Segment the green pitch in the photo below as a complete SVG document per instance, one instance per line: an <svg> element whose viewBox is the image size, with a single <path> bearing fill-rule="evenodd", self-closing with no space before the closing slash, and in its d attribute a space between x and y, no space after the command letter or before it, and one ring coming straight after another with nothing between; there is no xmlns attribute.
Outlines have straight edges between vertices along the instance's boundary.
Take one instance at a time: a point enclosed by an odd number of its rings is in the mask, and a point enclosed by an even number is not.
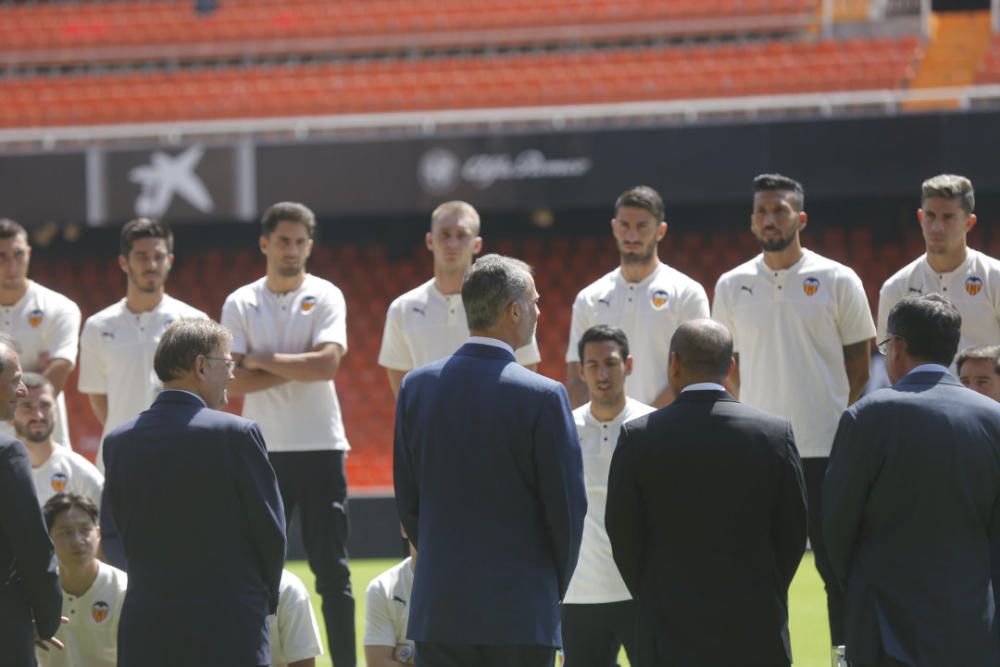
<svg viewBox="0 0 1000 667"><path fill-rule="evenodd" d="M814 567L812 553L806 553L790 591L790 627L795 665L803 667L827 667L830 663L830 646L822 581ZM356 628L359 665L365 666L362 644L364 617L364 592L368 582L399 561L393 560L356 560L351 562L352 582L356 600ZM305 561L289 561L287 567L301 578L312 593L312 602L319 621L325 652L326 646L325 630L320 614L320 602L314 591L314 578ZM329 656L324 654L317 661L317 667L331 667ZM623 651L618 661L622 667L626 667L628 663Z"/></svg>

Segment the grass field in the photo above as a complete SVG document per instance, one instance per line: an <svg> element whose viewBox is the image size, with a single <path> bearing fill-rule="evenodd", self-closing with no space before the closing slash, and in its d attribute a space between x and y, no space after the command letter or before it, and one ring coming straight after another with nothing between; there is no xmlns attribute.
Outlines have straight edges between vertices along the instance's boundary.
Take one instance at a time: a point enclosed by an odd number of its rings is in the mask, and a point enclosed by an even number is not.
<svg viewBox="0 0 1000 667"><path fill-rule="evenodd" d="M801 564L790 591L790 627L795 665L803 667L827 667L830 663L830 645L826 617L825 597L821 580L814 566L812 554L807 553ZM398 561L390 560L354 560L351 564L353 586L357 602L356 625L359 665L365 666L362 645L364 618L364 590L372 579ZM303 580L310 591L314 591L314 579L305 561L290 561L286 566ZM331 663L327 654L317 660L318 667L330 667ZM312 599L314 609L319 616L320 606L318 597L313 592ZM325 630L320 618L320 628L323 635L323 645L326 652ZM623 652L618 662L624 667L628 664Z"/></svg>

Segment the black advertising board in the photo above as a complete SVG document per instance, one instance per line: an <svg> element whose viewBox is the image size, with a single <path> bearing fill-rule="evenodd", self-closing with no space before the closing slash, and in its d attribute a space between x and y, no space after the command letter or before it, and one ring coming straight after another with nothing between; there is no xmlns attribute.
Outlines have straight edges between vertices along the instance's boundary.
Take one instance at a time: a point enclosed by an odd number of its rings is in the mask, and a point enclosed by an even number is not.
<svg viewBox="0 0 1000 667"><path fill-rule="evenodd" d="M87 218L85 157L83 153L67 154L0 155L0 217L10 217L27 226L34 226L51 222L62 224L83 224Z"/></svg>

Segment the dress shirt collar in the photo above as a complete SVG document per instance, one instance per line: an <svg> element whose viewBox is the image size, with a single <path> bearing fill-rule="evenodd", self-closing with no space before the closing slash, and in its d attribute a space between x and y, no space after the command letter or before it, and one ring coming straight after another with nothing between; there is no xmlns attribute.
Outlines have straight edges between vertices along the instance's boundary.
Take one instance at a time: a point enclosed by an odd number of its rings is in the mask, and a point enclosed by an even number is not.
<svg viewBox="0 0 1000 667"><path fill-rule="evenodd" d="M950 374L949 369L942 365L933 363L928 363L919 365L910 370L904 377L917 373L927 372L944 373Z"/></svg>
<svg viewBox="0 0 1000 667"><path fill-rule="evenodd" d="M503 341L494 338L479 336L470 336L467 341L468 343L475 344L486 345L496 347L507 351L513 355L514 351L510 345Z"/></svg>
<svg viewBox="0 0 1000 667"><path fill-rule="evenodd" d="M681 390L681 394L688 391L720 391L725 392L726 390L724 386L713 382L702 382L690 384Z"/></svg>

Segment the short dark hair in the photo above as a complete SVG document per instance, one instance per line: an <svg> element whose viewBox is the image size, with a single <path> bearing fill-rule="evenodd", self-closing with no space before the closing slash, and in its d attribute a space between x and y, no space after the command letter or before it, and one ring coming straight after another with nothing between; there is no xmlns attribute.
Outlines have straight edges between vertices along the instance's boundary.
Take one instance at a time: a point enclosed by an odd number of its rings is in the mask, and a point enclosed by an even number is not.
<svg viewBox="0 0 1000 667"><path fill-rule="evenodd" d="M14 220L7 218L0 218L0 239L6 239L18 236L23 236L27 241L27 233L24 227Z"/></svg>
<svg viewBox="0 0 1000 667"><path fill-rule="evenodd" d="M303 204L295 202L279 202L269 207L263 214L261 222L261 236L268 237L273 233L280 222L287 222L300 223L306 227L309 238L314 238L316 227L315 217L312 211Z"/></svg>
<svg viewBox="0 0 1000 667"><path fill-rule="evenodd" d="M966 214L973 214L975 207L975 193L971 182L967 177L951 174L942 174L926 180L922 183L921 204L922 208L928 198L942 198L948 200L958 200L960 206Z"/></svg>
<svg viewBox="0 0 1000 667"><path fill-rule="evenodd" d="M753 180L753 189L754 193L762 192L785 191L793 193L793 199L795 203L796 210L800 212L804 209L804 189L801 183L793 179L783 175L775 173L766 173L756 176Z"/></svg>
<svg viewBox="0 0 1000 667"><path fill-rule="evenodd" d="M940 294L935 293L927 295L914 295L903 298L891 310L888 316L887 330L890 335L906 340L908 356L914 359L948 366L954 358L959 344L961 329L961 315L954 305Z"/></svg>
<svg viewBox="0 0 1000 667"><path fill-rule="evenodd" d="M995 374L1000 375L1000 345L990 345L986 346L968 347L962 350L958 355L955 361L956 370L960 373L963 364L970 360L987 360L993 362L993 369Z"/></svg>
<svg viewBox="0 0 1000 667"><path fill-rule="evenodd" d="M665 219L665 210L662 198L658 192L649 186L639 185L624 192L616 199L614 212L616 217L621 208L626 207L637 208L645 210L652 214L659 223Z"/></svg>
<svg viewBox="0 0 1000 667"><path fill-rule="evenodd" d="M505 308L512 302L524 299L532 270L530 266L521 260L497 254L488 254L475 261L466 272L461 290L462 299L466 313L467 324L470 331L483 331L491 328L499 321Z"/></svg>
<svg viewBox="0 0 1000 667"><path fill-rule="evenodd" d="M600 324L588 328L581 336L578 343L578 352L579 362L583 365L584 355L584 350L587 343L596 342L615 342L618 346L623 360L628 358L629 354L629 344L625 333L621 328Z"/></svg>
<svg viewBox="0 0 1000 667"><path fill-rule="evenodd" d="M49 379L40 373L32 372L24 372L22 375L22 382L27 389L35 389L45 387L50 387L54 390L54 385Z"/></svg>
<svg viewBox="0 0 1000 667"><path fill-rule="evenodd" d="M675 331L670 341L670 353L678 356L684 369L694 375L709 378L725 378L729 372L733 358L733 341L730 333L724 325L709 319L684 321Z"/></svg>
<svg viewBox="0 0 1000 667"><path fill-rule="evenodd" d="M173 253L174 239L171 229L164 221L147 218L137 218L128 222L123 226L120 236L120 254L127 258L136 240L147 238L163 239L166 244L168 253Z"/></svg>
<svg viewBox="0 0 1000 667"><path fill-rule="evenodd" d="M47 530L51 532L55 521L59 515L74 508L80 509L90 517L95 526L98 524L99 510L95 502L84 496L72 493L59 493L50 498L42 508Z"/></svg>
<svg viewBox="0 0 1000 667"><path fill-rule="evenodd" d="M199 355L208 356L224 345L228 345L232 338L231 333L223 326L211 320L199 318L183 318L172 323L165 331L156 349L154 356L154 369L161 382L169 382L192 370L196 359Z"/></svg>

